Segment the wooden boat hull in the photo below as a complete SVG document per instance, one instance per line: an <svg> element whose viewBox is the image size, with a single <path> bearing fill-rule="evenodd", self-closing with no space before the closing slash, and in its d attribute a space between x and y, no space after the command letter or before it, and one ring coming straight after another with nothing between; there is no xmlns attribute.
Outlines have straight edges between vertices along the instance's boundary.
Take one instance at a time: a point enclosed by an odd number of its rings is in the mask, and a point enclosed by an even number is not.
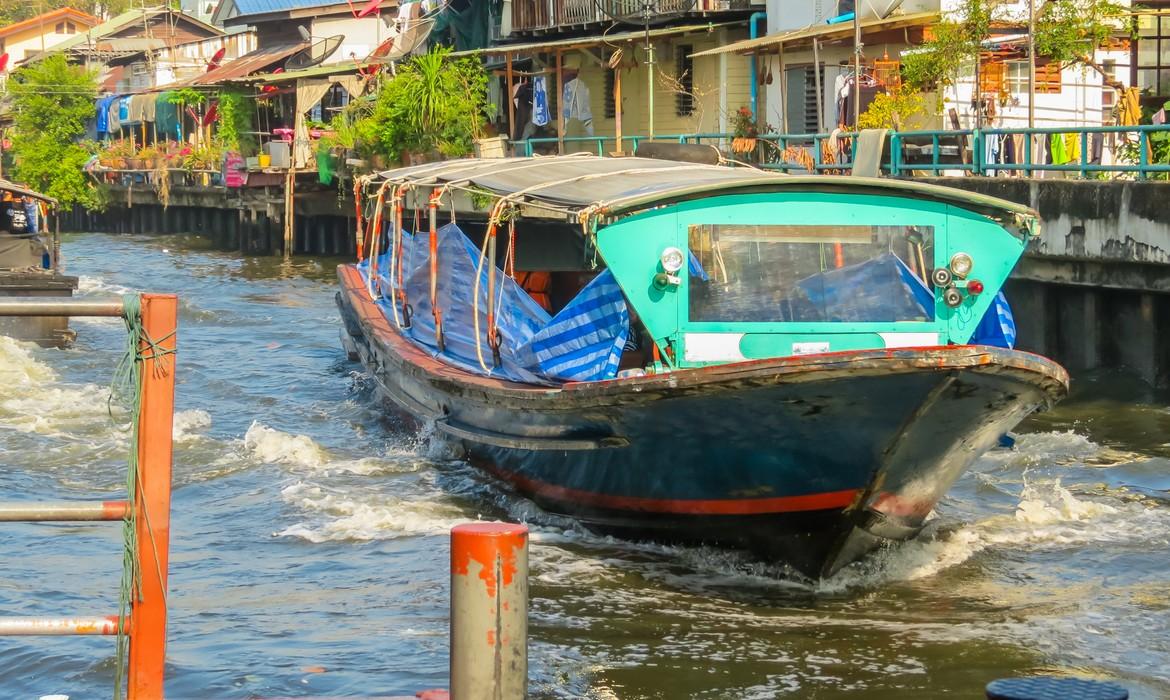
<svg viewBox="0 0 1170 700"><path fill-rule="evenodd" d="M977 346L862 351L744 362L638 378L541 388L478 376L437 360L399 334L367 296L356 268L341 266L338 302L345 324L343 339L353 356L365 364L391 402L462 446L469 461L499 478L547 510L576 518L592 529L629 538L743 547L787 562L808 576L829 575L884 541L911 538L959 475L980 455L1029 413L1062 397L1067 390L1067 373L1053 362L1027 353Z"/></svg>
<svg viewBox="0 0 1170 700"><path fill-rule="evenodd" d="M78 278L39 270L32 271L0 270L0 297L71 297L78 286ZM0 318L0 334L21 340L31 341L47 347L62 347L72 342L77 334L69 328L69 317L32 316Z"/></svg>

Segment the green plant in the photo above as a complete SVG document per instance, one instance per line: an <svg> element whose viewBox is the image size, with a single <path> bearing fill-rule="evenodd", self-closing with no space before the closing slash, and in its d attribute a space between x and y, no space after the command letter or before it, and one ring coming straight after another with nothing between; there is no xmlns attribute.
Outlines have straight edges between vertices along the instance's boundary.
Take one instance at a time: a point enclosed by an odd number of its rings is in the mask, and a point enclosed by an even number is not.
<svg viewBox="0 0 1170 700"><path fill-rule="evenodd" d="M255 135L251 133L254 129L252 101L244 92L233 90L225 90L218 95L219 120L218 125L218 139L226 149L247 155L255 152L257 147Z"/></svg>
<svg viewBox="0 0 1170 700"><path fill-rule="evenodd" d="M15 158L15 177L33 188L56 198L66 207L78 204L92 208L100 207L101 202L95 188L83 171L90 154L80 142L86 131L86 120L92 117L97 88L95 75L84 68L68 64L62 55L55 55L22 67L13 72L7 84L15 116L12 137L12 148Z"/></svg>
<svg viewBox="0 0 1170 700"><path fill-rule="evenodd" d="M407 152L438 152L445 157L460 157L472 152L475 139L481 137L492 107L487 100L488 77L481 62L473 58L450 59L450 49L439 48L412 59L399 67L397 74L382 83L371 116L355 125L357 140L367 152L399 160Z"/></svg>
<svg viewBox="0 0 1170 700"><path fill-rule="evenodd" d="M903 84L892 92L880 93L876 95L866 110L859 116L858 129L870 129L881 128L899 130L904 129L917 118L927 115L926 98L913 87Z"/></svg>

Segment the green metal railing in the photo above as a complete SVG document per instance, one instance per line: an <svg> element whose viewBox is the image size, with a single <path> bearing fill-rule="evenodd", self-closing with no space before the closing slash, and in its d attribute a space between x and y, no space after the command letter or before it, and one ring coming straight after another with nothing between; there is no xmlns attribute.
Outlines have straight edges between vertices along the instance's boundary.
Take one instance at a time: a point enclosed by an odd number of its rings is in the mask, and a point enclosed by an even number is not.
<svg viewBox="0 0 1170 700"><path fill-rule="evenodd" d="M882 163L882 171L894 177L926 172L931 175L963 174L989 176L1019 173L1030 178L1041 172L1073 173L1082 179L1101 174L1131 175L1137 179L1170 179L1170 124L1162 125L1080 127L1004 128L890 132ZM850 171L854 163L847 155L853 134L767 134L757 138L766 145L756 147L761 161L752 163L758 167L786 172L809 172L807 165L782 159L785 152L791 145L804 149L811 157L813 173ZM1002 145L1008 137L1023 136L1025 145L1041 143L1040 139L1075 135L1080 155L1071 161L1057 164L1040 162L1033 156L1038 146L1025 147L1017 163L998 163L988 159L988 145L994 139ZM615 151L633 151L646 136L623 136L620 150L613 136L564 137L565 152L594 152L601 157ZM726 150L735 135L726 133L697 133L654 137L658 141L674 141L693 144L711 144ZM534 138L513 143L516 155L531 156L539 150L555 152L561 140L554 138ZM1096 134L1106 138L1113 134L1114 163L1105 164L1092 162L1091 148ZM839 158L827 163L823 156L823 150L835 151ZM835 140L837 148L823 149Z"/></svg>

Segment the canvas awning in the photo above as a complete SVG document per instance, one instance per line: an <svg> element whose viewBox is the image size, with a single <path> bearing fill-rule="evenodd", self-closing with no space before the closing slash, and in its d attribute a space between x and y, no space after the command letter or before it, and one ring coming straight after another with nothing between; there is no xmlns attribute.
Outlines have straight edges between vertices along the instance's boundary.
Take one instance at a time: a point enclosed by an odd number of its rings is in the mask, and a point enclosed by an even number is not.
<svg viewBox="0 0 1170 700"><path fill-rule="evenodd" d="M584 154L528 158L465 159L413 166L379 173L380 180L429 188L447 184L458 189L473 186L501 195L516 195L515 202L562 212L571 220L578 221L578 215L587 211L600 216L616 215L681 201L727 194L803 190L875 193L948 202L996 216L1037 216L1029 207L993 197L951 188L898 179L824 175L790 176L749 168L734 168L638 157L607 158Z"/></svg>
<svg viewBox="0 0 1170 700"><path fill-rule="evenodd" d="M457 52L453 52L450 56L494 56L538 52L561 51L605 45L611 45L644 41L647 35L646 31L639 31L620 32L584 37L512 44L502 44L479 49ZM653 39L702 32L712 32L721 28L746 25L746 20L732 22L710 23L653 29L649 30L649 37Z"/></svg>
<svg viewBox="0 0 1170 700"><path fill-rule="evenodd" d="M815 38L822 42L852 41L854 34L854 25L850 22L830 25L823 24L805 28L732 43L713 49L693 53L693 57L707 56L728 53L753 54L778 52L782 44L786 49L811 44ZM942 18L939 12L922 12L860 22L862 33L866 34L935 24Z"/></svg>
<svg viewBox="0 0 1170 700"><path fill-rule="evenodd" d="M274 64L310 46L309 41L289 44L279 44L254 51L204 74L190 80L186 83L191 86L210 85L240 80L256 72L266 70Z"/></svg>

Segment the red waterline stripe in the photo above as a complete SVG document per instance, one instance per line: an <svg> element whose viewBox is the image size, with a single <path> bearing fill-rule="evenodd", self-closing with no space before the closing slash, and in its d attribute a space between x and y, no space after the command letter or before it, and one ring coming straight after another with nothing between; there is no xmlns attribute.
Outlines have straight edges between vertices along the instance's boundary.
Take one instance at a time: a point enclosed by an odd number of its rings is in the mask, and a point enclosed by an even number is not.
<svg viewBox="0 0 1170 700"><path fill-rule="evenodd" d="M499 478L512 484L519 489L545 498L610 509L692 515L754 515L774 513L840 509L852 504L861 490L855 489L787 497L728 499L657 499L603 494L557 486L505 471L481 462L481 466Z"/></svg>

